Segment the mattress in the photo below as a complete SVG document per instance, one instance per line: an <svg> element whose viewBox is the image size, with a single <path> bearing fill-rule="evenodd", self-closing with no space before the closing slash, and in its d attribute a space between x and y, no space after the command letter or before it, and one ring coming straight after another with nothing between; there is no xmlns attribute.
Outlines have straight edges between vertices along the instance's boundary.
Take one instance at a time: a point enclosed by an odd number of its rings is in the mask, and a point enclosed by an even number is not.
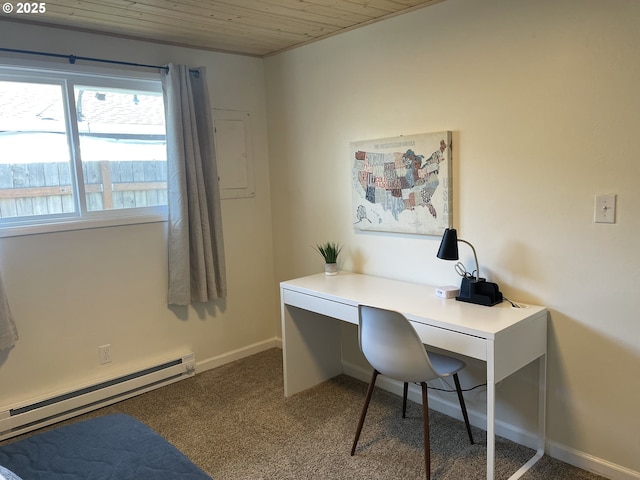
<svg viewBox="0 0 640 480"><path fill-rule="evenodd" d="M128 415L112 414L67 425L37 434L0 447L0 465L25 480L174 480L211 480L211 478L176 448L147 426ZM10 480L9 474L0 469L0 480L4 476Z"/></svg>

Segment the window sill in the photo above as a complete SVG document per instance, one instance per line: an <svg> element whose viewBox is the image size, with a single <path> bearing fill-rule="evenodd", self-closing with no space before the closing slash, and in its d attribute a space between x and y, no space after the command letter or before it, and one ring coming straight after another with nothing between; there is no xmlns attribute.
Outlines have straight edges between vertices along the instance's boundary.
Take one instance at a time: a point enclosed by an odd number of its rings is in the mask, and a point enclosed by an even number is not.
<svg viewBox="0 0 640 480"><path fill-rule="evenodd" d="M0 226L0 238L41 234L109 227L149 223L166 222L168 218L165 207L164 212L122 216L91 218L77 218L45 223L25 225Z"/></svg>

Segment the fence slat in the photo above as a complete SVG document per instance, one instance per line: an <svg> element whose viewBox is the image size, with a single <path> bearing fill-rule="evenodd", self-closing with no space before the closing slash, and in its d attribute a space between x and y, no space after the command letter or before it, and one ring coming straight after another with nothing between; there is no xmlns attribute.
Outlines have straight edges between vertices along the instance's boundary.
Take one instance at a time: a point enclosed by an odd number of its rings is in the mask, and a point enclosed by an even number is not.
<svg viewBox="0 0 640 480"><path fill-rule="evenodd" d="M117 208L127 208L162 205L167 205L166 177L166 161L130 161L118 162L104 161L102 162L84 162L83 167L86 183L87 207L90 211ZM59 213L76 211L71 182L70 164L66 162L48 163L44 162L27 164L0 164L0 218L10 217Z"/></svg>

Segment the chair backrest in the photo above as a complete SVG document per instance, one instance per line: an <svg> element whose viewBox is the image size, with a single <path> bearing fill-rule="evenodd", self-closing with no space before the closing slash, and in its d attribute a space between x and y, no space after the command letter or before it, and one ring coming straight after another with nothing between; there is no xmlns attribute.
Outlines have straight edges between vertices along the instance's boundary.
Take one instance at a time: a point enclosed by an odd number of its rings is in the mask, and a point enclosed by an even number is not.
<svg viewBox="0 0 640 480"><path fill-rule="evenodd" d="M372 367L382 374L404 382L425 382L439 377L433 368L423 344L414 328L405 316L398 312L364 305L359 305L359 342L361 350Z"/></svg>

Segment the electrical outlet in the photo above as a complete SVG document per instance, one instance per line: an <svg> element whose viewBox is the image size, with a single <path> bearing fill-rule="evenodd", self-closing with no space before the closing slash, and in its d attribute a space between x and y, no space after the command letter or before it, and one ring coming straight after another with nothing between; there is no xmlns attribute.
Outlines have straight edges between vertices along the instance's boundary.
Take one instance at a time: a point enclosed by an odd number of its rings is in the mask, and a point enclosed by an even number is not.
<svg viewBox="0 0 640 480"><path fill-rule="evenodd" d="M108 345L99 346L99 353L100 363L103 364L110 363L112 360L111 355L110 344L106 344Z"/></svg>

